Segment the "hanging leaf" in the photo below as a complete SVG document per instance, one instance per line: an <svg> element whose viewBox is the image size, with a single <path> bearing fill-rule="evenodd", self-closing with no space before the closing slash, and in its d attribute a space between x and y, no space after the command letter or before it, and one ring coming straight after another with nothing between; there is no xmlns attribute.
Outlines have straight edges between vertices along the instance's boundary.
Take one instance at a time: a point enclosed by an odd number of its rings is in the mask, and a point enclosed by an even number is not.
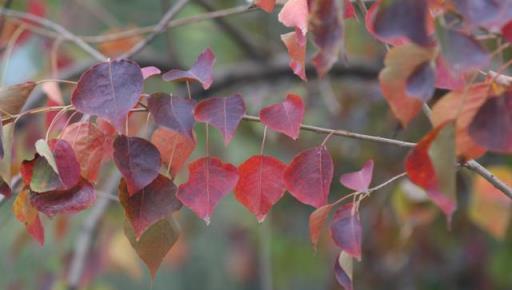
<svg viewBox="0 0 512 290"><path fill-rule="evenodd" d="M80 166L80 171L82 176L91 182L95 182L99 172L102 161L109 157L104 153L105 147L108 146L105 135L97 126L90 122L78 122L72 124L65 128L61 134L61 138L69 143L75 153Z"/></svg>
<svg viewBox="0 0 512 290"><path fill-rule="evenodd" d="M308 16L309 18L308 5L307 0L288 0L283 7L278 15L278 19L284 26L297 29L301 31L302 36L305 36L308 30Z"/></svg>
<svg viewBox="0 0 512 290"><path fill-rule="evenodd" d="M405 165L408 176L412 182L426 190L427 194L430 198L443 212L447 217L449 225L453 214L456 208L456 186L455 182L456 176L456 166L455 143L454 137L455 131L453 122L447 122L436 127L423 138L408 155Z"/></svg>
<svg viewBox="0 0 512 290"><path fill-rule="evenodd" d="M321 231L333 207L333 204L328 204L318 208L310 214L309 221L309 227L310 237L314 250L316 251L318 247L318 243L320 238Z"/></svg>
<svg viewBox="0 0 512 290"><path fill-rule="evenodd" d="M353 272L353 259L348 254L343 251L341 251L335 263L334 268L335 275L336 279L340 286L341 286L346 290L353 290L352 274Z"/></svg>
<svg viewBox="0 0 512 290"><path fill-rule="evenodd" d="M179 133L162 128L158 128L153 133L151 141L158 149L160 153L162 161L167 167L171 176L175 178L178 172L179 172L194 150L196 146L195 141Z"/></svg>
<svg viewBox="0 0 512 290"><path fill-rule="evenodd" d="M167 72L162 75L163 81L197 81L202 85L203 89L207 90L211 86L213 82L213 66L216 60L215 56L213 52L210 48L207 48L199 55L196 61L192 66L190 70L186 71L173 69Z"/></svg>
<svg viewBox="0 0 512 290"><path fill-rule="evenodd" d="M503 27L501 31L504 39L510 43L512 43L512 21L510 21L504 26Z"/></svg>
<svg viewBox="0 0 512 290"><path fill-rule="evenodd" d="M124 227L125 234L132 246L148 268L153 279L155 278L157 271L166 255L178 239L179 235L179 231L176 222L171 218L167 219L164 219L157 222L148 228L141 237L137 241L134 231L127 221L125 222Z"/></svg>
<svg viewBox="0 0 512 290"><path fill-rule="evenodd" d="M141 72L144 80L152 76L161 74L161 70L154 66L149 66L141 68Z"/></svg>
<svg viewBox="0 0 512 290"><path fill-rule="evenodd" d="M238 182L235 188L235 195L238 201L255 214L259 222L263 222L266 216L274 204L278 202L284 194L286 190L283 179L284 172L286 168L286 164L275 158L270 156L256 155L250 158L238 167L239 177Z"/></svg>
<svg viewBox="0 0 512 290"><path fill-rule="evenodd" d="M300 96L291 94L288 94L286 100L280 103L271 105L264 108L260 111L260 118L262 123L275 131L280 132L290 137L295 140L298 138L300 131L300 127L304 117L304 104Z"/></svg>
<svg viewBox="0 0 512 290"><path fill-rule="evenodd" d="M3 116L8 115L15 115L19 113L23 107L26 101L35 87L37 83L30 81L23 83L19 84L0 88L0 112Z"/></svg>
<svg viewBox="0 0 512 290"><path fill-rule="evenodd" d="M317 208L326 204L333 175L334 166L332 158L327 150L325 146L319 146L303 151L295 156L285 172L284 178L287 189L296 199L303 203Z"/></svg>
<svg viewBox="0 0 512 290"><path fill-rule="evenodd" d="M349 173L344 174L340 176L340 183L346 187L353 190L360 192L368 192L370 184L372 180L374 163L373 160L368 160L363 166L361 170L355 172Z"/></svg>
<svg viewBox="0 0 512 290"><path fill-rule="evenodd" d="M303 81L307 81L305 60L306 56L306 48L307 40L305 36L301 34L300 30L296 29L295 31L284 34L281 35L281 39L285 45L287 49L290 61L289 60L289 65L295 75L299 76Z"/></svg>
<svg viewBox="0 0 512 290"><path fill-rule="evenodd" d="M16 197L12 207L12 210L17 220L25 225L25 227L30 236L35 240L42 246L44 245L44 239L45 241L43 224L41 222L38 212L32 205L28 197L29 195L28 190L22 190Z"/></svg>
<svg viewBox="0 0 512 290"><path fill-rule="evenodd" d="M194 100L168 95L164 93L154 93L148 99L148 107L150 112L153 116L157 124L185 135L192 139L193 139L192 131L195 124L194 115L193 113L195 104Z"/></svg>
<svg viewBox="0 0 512 290"><path fill-rule="evenodd" d="M404 45L392 48L387 54L385 60L385 68L380 72L379 77L382 93L396 118L400 120L401 124L405 127L421 110L422 104L418 97L414 97L407 94L407 81L417 68L418 66L432 58L434 53L432 49L427 49L411 44Z"/></svg>
<svg viewBox="0 0 512 290"><path fill-rule="evenodd" d="M333 240L338 247L351 256L361 261L361 241L362 232L358 209L356 207L356 203L350 202L339 207L336 211L330 225L330 233Z"/></svg>
<svg viewBox="0 0 512 290"><path fill-rule="evenodd" d="M344 15L347 11L347 7L351 7L350 1L345 1L344 4L338 0L318 0L309 2L310 13L309 22L310 29L313 35L314 42L318 49L313 59L313 62L320 77L324 76L332 67L338 59L343 49L343 38L344 30L343 25ZM341 5L345 6L344 14L338 12L342 9ZM346 6L347 2L350 6Z"/></svg>
<svg viewBox="0 0 512 290"><path fill-rule="evenodd" d="M405 39L409 40L421 46L430 46L433 42L428 32L428 27L430 19L428 9L427 0L381 0L373 4L367 15L366 22L369 31L382 41L392 44L403 44Z"/></svg>
<svg viewBox="0 0 512 290"><path fill-rule="evenodd" d="M138 101L143 89L143 77L140 67L134 62L127 60L116 60L102 63L95 65L82 74L74 91L71 98L71 102L79 112L86 114L90 114L104 118L113 124L119 133L124 131L125 121L129 112Z"/></svg>
<svg viewBox="0 0 512 290"><path fill-rule="evenodd" d="M227 145L231 140L240 122L246 111L245 104L242 98L239 94L227 97L212 97L202 101L197 104L194 111L194 116L197 121L207 123L220 130L224 138L224 144Z"/></svg>
<svg viewBox="0 0 512 290"><path fill-rule="evenodd" d="M275 6L276 2L276 0L255 0L255 5L259 7L263 10L267 12L267 13L271 13L273 10Z"/></svg>
<svg viewBox="0 0 512 290"><path fill-rule="evenodd" d="M189 178L187 182L179 186L177 196L183 204L192 210L198 217L202 219L208 224L215 208L219 201L231 191L235 186L238 180L238 171L236 167L228 163L224 163L219 159L215 157L205 157L194 161L189 166Z"/></svg>
<svg viewBox="0 0 512 290"><path fill-rule="evenodd" d="M83 180L73 188L62 191L54 191L41 193L33 192L30 193L30 200L32 205L39 211L51 217L55 216L57 214L74 214L90 207L96 201L96 194L93 185L85 180Z"/></svg>
<svg viewBox="0 0 512 290"><path fill-rule="evenodd" d="M450 120L456 119L456 154L467 160L478 158L485 153L486 149L475 142L469 134L469 127L474 117L479 109L487 99L490 88L488 84L484 83L480 83L471 86L463 90L450 92L444 96L433 106L431 118L434 126L437 126Z"/></svg>
<svg viewBox="0 0 512 290"><path fill-rule="evenodd" d="M170 216L176 211L180 209L182 205L180 201L175 196L177 188L171 180L160 174L153 182L138 192L130 196L127 191L126 183L123 179L119 186L119 199L125 211L126 218L130 223L134 231L136 239L139 240L144 232L155 223Z"/></svg>
<svg viewBox="0 0 512 290"><path fill-rule="evenodd" d="M480 108L479 108L469 126L469 133L473 141L491 151L506 153L512 152L512 91L507 91L499 96L489 96Z"/></svg>
<svg viewBox="0 0 512 290"><path fill-rule="evenodd" d="M57 169L56 174L57 172L63 185L65 190L75 186L80 180L80 165L77 159L74 151L70 144L66 141L61 139L51 139L48 144L54 159Z"/></svg>
<svg viewBox="0 0 512 290"><path fill-rule="evenodd" d="M131 196L151 183L159 174L160 167L161 163L159 151L153 144L143 138L135 137L128 137L120 134L114 141L114 151L113 155L115 164L125 179L127 185L128 193Z"/></svg>

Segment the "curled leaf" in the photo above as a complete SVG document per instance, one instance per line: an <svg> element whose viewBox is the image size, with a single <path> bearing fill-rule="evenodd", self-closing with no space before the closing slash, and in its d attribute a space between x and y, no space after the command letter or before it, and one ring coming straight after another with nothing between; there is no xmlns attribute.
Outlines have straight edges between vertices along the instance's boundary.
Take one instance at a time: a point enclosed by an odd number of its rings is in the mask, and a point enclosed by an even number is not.
<svg viewBox="0 0 512 290"><path fill-rule="evenodd" d="M306 48L307 40L305 36L301 34L300 30L297 29L293 32L291 32L281 35L281 39L287 48L290 61L289 60L289 65L295 75L299 76L302 80L307 81L306 72L305 60L306 56Z"/></svg>
<svg viewBox="0 0 512 290"><path fill-rule="evenodd" d="M215 56L213 52L210 48L207 48L199 55L195 62L192 66L190 70L186 71L173 69L167 72L162 75L163 81L173 81L177 80L182 81L197 81L202 85L203 89L207 90L211 86L213 82L213 66L215 63Z"/></svg>

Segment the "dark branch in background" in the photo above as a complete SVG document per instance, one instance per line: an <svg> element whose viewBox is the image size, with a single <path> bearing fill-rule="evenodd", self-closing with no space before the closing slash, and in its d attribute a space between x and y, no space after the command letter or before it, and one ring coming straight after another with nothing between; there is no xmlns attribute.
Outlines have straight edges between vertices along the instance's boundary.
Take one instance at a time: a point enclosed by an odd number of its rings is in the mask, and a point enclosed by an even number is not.
<svg viewBox="0 0 512 290"><path fill-rule="evenodd" d="M247 37L248 34L244 32L237 27L232 25L223 18L215 18L214 20L215 24L229 36L248 57L254 60L258 60L263 61L267 59L261 51L249 37ZM194 0L195 4L196 3L207 11L212 12L216 10L215 7L205 0Z"/></svg>

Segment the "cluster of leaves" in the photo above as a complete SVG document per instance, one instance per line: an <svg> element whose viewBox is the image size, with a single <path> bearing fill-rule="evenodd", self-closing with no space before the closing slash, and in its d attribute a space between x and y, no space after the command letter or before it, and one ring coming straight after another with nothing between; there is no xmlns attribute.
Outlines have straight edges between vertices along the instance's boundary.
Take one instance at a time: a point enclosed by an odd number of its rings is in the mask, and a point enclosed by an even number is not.
<svg viewBox="0 0 512 290"><path fill-rule="evenodd" d="M73 214L90 207L96 199L95 184L102 165L111 159L123 177L117 194L126 214L125 233L131 244L154 276L165 255L177 240L178 226L172 215L185 205L208 224L219 201L233 190L238 201L263 222L268 213L287 191L297 200L316 209L310 216L310 233L313 245L317 245L323 225L334 211L329 227L332 240L342 250L334 266L335 277L345 289L352 289L352 259L361 259L362 228L359 216L360 202L372 192L373 161L368 161L359 171L342 175L339 183L354 191L351 201L345 202L345 197L329 204L328 197L334 173L334 163L324 143L296 154L289 164L261 152L237 166L208 155L190 162L188 180L177 186L174 180L196 147L194 128L197 121L216 128L222 134L225 145L229 144L246 112L243 96L211 97L200 101L164 93L144 94L143 80L162 73L155 67L140 68L134 61L120 59L97 64L82 74L72 94L71 105L62 110L75 110L84 116L80 121L65 125L58 138L37 140L35 157L21 163L20 172L24 186L17 195L13 207L16 218L25 225L29 234L40 243L44 244L44 230L39 215ZM476 11L482 0L377 0L365 15L365 24L370 34L390 47L379 77L382 92L392 112L403 126L407 126L433 96L436 88L450 90L433 106L432 121L434 128L411 150L404 163L409 180L421 187L450 220L457 207L455 178L457 163L478 157L489 151L509 154L512 150L512 88L496 81L496 77L477 78L478 71L488 69L492 56L477 39L479 31L494 32L510 42L512 37L512 4L505 0L485 1L485 7ZM343 27L345 19L358 16L350 0L288 0L278 15L280 23L295 30L281 36L290 56L290 67L297 76L306 81L307 39L309 32L317 49L311 60L319 75L326 75L343 52ZM299 135L305 111L303 99L290 93L282 102L262 108L259 115L262 124L295 140ZM189 70L172 70L160 75L164 81L198 82L206 91L212 84L215 54L206 48ZM3 115L16 116L36 84L29 82L2 89L0 103ZM130 115L141 111L149 112L158 127L148 139L129 134L127 123ZM255 3L268 13L274 9L275 0L260 0ZM9 184L2 179L0 193L6 197L12 196Z"/></svg>

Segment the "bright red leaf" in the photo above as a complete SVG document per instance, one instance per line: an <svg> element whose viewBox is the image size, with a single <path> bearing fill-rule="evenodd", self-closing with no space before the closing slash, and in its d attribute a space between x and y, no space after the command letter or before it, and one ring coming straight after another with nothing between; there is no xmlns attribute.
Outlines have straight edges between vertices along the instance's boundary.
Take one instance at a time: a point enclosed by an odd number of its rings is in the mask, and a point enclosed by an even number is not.
<svg viewBox="0 0 512 290"><path fill-rule="evenodd" d="M501 30L504 39L511 43L512 43L512 21L509 21L504 27L503 25L502 32Z"/></svg>
<svg viewBox="0 0 512 290"><path fill-rule="evenodd" d="M346 187L353 190L360 192L368 192L369 186L372 180L374 163L373 160L368 160L363 166L361 170L355 172L349 173L344 174L340 176L340 183Z"/></svg>
<svg viewBox="0 0 512 290"><path fill-rule="evenodd" d="M297 28L295 31L284 34L281 35L281 39L285 45L288 51L289 59L290 57L289 65L293 72L303 80L307 81L305 64L307 39Z"/></svg>
<svg viewBox="0 0 512 290"><path fill-rule="evenodd" d="M148 105L150 113L152 114L157 124L185 135L192 139L193 139L192 131L195 124L194 113L195 100L174 96L163 93L154 93L148 99Z"/></svg>
<svg viewBox="0 0 512 290"><path fill-rule="evenodd" d="M356 204L351 202L340 206L336 211L330 225L330 233L332 238L338 247L339 247L348 254L359 260L361 259L361 240L362 230L358 211L356 207Z"/></svg>
<svg viewBox="0 0 512 290"><path fill-rule="evenodd" d="M79 123L74 123L64 129L61 135L61 138L69 143L75 153L79 163L82 176L91 182L95 182L100 169L101 162L107 157L104 153L105 149L109 144L107 144L105 135L97 126L90 122L77 122Z"/></svg>
<svg viewBox="0 0 512 290"><path fill-rule="evenodd" d="M305 36L308 30L308 19L309 15L308 6L307 0L290 0L285 3L278 16L278 20L287 27L299 29L303 36Z"/></svg>
<svg viewBox="0 0 512 290"><path fill-rule="evenodd" d="M330 190L330 186L333 176L334 167L332 158L325 146L319 146L304 151L296 155L286 170L284 178L287 189L296 199L305 204L310 205L316 208L323 206L327 203L328 195Z"/></svg>
<svg viewBox="0 0 512 290"><path fill-rule="evenodd" d="M284 172L286 168L286 164L271 156L257 155L250 158L238 167L239 177L238 182L235 188L235 195L238 200L255 215L260 223L263 222L266 216L274 204L277 203L284 194L286 189L283 181Z"/></svg>
<svg viewBox="0 0 512 290"><path fill-rule="evenodd" d="M179 186L177 196L185 206L191 209L194 213L208 224L215 208L219 201L231 191L235 186L238 180L238 171L236 167L228 163L224 163L219 159L215 157L205 157L192 162L189 166L189 178L187 182Z"/></svg>
<svg viewBox="0 0 512 290"><path fill-rule="evenodd" d="M260 8L268 13L271 13L273 10L275 6L276 2L276 0L256 0L255 3Z"/></svg>
<svg viewBox="0 0 512 290"><path fill-rule="evenodd" d="M90 207L96 199L96 194L93 185L85 180L83 180L73 188L63 191L55 191L42 193L30 192L30 198L31 204L39 211L51 217L57 214L74 214Z"/></svg>
<svg viewBox="0 0 512 290"><path fill-rule="evenodd" d="M318 208L312 213L309 218L309 227L310 237L314 250L316 251L320 237L321 231L333 207L333 204L328 204Z"/></svg>
<svg viewBox="0 0 512 290"><path fill-rule="evenodd" d="M121 204L124 208L126 217L130 223L134 231L136 239L139 240L145 231L154 224L170 215L181 208L182 204L175 196L177 188L172 181L163 175L159 175L154 181L147 186L131 196L128 194L126 184L123 179L120 184L119 189L119 197Z"/></svg>
<svg viewBox="0 0 512 290"><path fill-rule="evenodd" d="M23 190L17 195L12 207L13 212L17 220L24 224L27 231L30 235L34 239L42 246L44 245L44 239L45 241L43 224L41 222L38 211L34 208L30 202L28 190Z"/></svg>
<svg viewBox="0 0 512 290"><path fill-rule="evenodd" d="M137 102L142 91L143 87L143 76L139 66L134 62L126 60L117 60L102 63L95 65L82 74L72 95L71 101L77 110L85 114L90 114L102 117L111 122L116 128L120 132L124 131L125 120L129 112Z"/></svg>
<svg viewBox="0 0 512 290"><path fill-rule="evenodd" d="M163 80L168 81L196 81L200 83L205 90L211 86L213 82L213 66L215 62L215 56L213 52L210 48L207 48L199 55L196 61L192 66L190 70L186 71L173 69L167 72L162 75Z"/></svg>
<svg viewBox="0 0 512 290"><path fill-rule="evenodd" d="M300 131L300 127L304 117L304 103L299 95L288 94L286 100L280 103L274 104L266 107L261 110L259 115L262 123L275 131L280 132L290 137L295 140L298 138Z"/></svg>
<svg viewBox="0 0 512 290"><path fill-rule="evenodd" d="M163 128L158 128L153 133L151 140L151 142L159 149L162 161L167 167L171 176L175 177L176 175L181 169L194 150L196 145L195 141L179 133Z"/></svg>
<svg viewBox="0 0 512 290"><path fill-rule="evenodd" d="M143 138L135 137L128 137L120 134L114 141L114 151L113 155L115 164L125 179L129 195L131 196L148 185L159 175L160 165L161 165L160 154L157 148L151 143Z"/></svg>
<svg viewBox="0 0 512 290"><path fill-rule="evenodd" d="M220 130L224 138L225 146L229 143L233 137L236 130L240 122L246 111L245 104L242 98L239 94L227 97L211 97L200 102L196 106L194 112L195 119L200 122L207 123Z"/></svg>

